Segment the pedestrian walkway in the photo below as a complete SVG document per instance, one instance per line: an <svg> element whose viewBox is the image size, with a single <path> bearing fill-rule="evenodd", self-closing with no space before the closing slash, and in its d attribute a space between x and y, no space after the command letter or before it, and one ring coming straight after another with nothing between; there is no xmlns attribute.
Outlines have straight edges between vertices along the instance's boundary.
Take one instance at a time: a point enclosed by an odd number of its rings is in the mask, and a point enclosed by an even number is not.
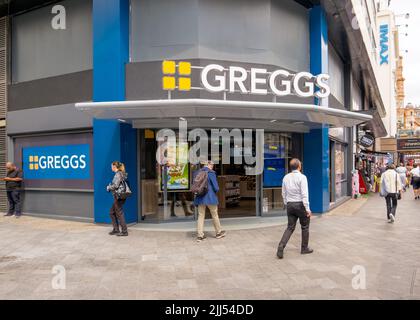
<svg viewBox="0 0 420 320"><path fill-rule="evenodd" d="M277 245L285 225L262 228L229 231L226 238L219 240L209 237L206 242L195 243L193 232L163 232L138 230L132 227L128 238L120 238L106 234L110 228L91 224L24 217L20 219L0 217L0 299L225 299L420 299L420 201L414 201L410 190L399 204L396 224L387 224L385 209L385 201L377 195L372 195L360 206L359 200L352 200L347 205L355 210L354 214L339 213L338 208L334 214L311 220L311 245L315 250L313 255L300 256L300 232L297 228L285 252L285 259L279 260L275 255ZM59 265L66 269L66 290L53 290L51 283L56 275L52 273L53 267ZM355 290L352 285L355 275L351 271L366 272L366 289Z"/></svg>

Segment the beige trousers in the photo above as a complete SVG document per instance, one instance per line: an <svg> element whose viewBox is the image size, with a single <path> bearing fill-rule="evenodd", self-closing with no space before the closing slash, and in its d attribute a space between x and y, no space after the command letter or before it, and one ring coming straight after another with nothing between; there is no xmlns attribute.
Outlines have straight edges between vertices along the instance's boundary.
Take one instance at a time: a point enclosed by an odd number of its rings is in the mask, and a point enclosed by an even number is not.
<svg viewBox="0 0 420 320"><path fill-rule="evenodd" d="M221 226L220 221L218 215L218 206L216 205L199 205L198 208L198 212L197 231L198 237L203 237L204 235L204 226L206 207L208 207L210 211L212 218L213 223L216 233L216 234L221 232Z"/></svg>

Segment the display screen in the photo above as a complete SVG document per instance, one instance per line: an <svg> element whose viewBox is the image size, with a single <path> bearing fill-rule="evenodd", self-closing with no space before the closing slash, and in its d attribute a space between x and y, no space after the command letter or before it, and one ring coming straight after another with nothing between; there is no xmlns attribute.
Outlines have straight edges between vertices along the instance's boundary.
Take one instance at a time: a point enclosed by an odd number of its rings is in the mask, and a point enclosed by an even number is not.
<svg viewBox="0 0 420 320"><path fill-rule="evenodd" d="M282 181L285 175L285 159L279 158L275 159L265 159L264 164L263 185L265 188L280 187L282 186Z"/></svg>
<svg viewBox="0 0 420 320"><path fill-rule="evenodd" d="M167 151L167 162L166 167L161 167L160 181L161 191L165 190L164 189L164 181L166 180L167 184L166 186L168 191L185 191L190 189L190 168L189 163L184 159L187 159L188 153L188 144L183 144L175 147L168 146ZM166 179L163 178L166 170ZM184 161L180 161L181 158Z"/></svg>

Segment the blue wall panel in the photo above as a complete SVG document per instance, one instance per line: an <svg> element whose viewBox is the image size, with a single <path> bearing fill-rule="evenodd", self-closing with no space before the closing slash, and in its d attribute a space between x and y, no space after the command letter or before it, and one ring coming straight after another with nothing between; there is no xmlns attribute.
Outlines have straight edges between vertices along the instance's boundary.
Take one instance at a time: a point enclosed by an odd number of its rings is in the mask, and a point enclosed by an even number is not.
<svg viewBox="0 0 420 320"><path fill-rule="evenodd" d="M329 148L328 125L323 125L319 128L315 129L304 135L304 172L308 178L310 204L311 210L315 213L323 213L328 211L330 202L329 187ZM328 25L324 10L321 6L315 6L310 11L310 62L311 70L312 74L328 73ZM321 101L315 100L315 104L319 104L323 106L328 106L328 98Z"/></svg>
<svg viewBox="0 0 420 320"><path fill-rule="evenodd" d="M125 66L129 58L129 0L93 0L93 7L93 68L93 75L94 101L116 101L125 100ZM94 135L94 172L95 178L94 185L95 191L94 198L95 223L110 223L109 212L113 200L110 194L106 192L106 186L112 178L113 174L110 167L112 162L116 160L126 162L126 168L130 177L130 184L135 192L132 197L128 200L125 208L126 218L128 223L137 222L137 147L136 130L127 125L115 120L105 120L95 119L93 123Z"/></svg>

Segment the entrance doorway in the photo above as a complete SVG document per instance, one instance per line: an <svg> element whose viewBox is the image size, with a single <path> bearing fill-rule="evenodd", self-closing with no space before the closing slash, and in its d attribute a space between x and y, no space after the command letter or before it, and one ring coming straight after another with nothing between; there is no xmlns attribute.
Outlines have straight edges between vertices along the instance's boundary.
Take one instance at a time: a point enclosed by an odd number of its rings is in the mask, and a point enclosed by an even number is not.
<svg viewBox="0 0 420 320"><path fill-rule="evenodd" d="M246 175L246 169L245 154L251 154L255 156L256 146L252 143L252 150L245 150L241 147L234 145L234 141L230 141L230 164L216 164L214 168L216 172L220 191L218 192L219 208L219 214L221 218L245 217L267 215L285 215L284 204L282 197L282 179L288 172L288 163L292 157L302 158L302 135L298 133L264 133L264 172L260 175ZM139 221L148 222L159 222L195 219L194 196L190 190L195 173L200 169L200 165L186 164L180 164L177 160L177 151L168 149L165 155L168 160L167 165L160 165L156 159L156 154L160 148L156 139L157 129L139 129L140 206L141 212ZM212 155L221 158L221 147L220 154ZM223 143L222 138L220 138L220 147ZM182 146L188 150L189 146Z"/></svg>

